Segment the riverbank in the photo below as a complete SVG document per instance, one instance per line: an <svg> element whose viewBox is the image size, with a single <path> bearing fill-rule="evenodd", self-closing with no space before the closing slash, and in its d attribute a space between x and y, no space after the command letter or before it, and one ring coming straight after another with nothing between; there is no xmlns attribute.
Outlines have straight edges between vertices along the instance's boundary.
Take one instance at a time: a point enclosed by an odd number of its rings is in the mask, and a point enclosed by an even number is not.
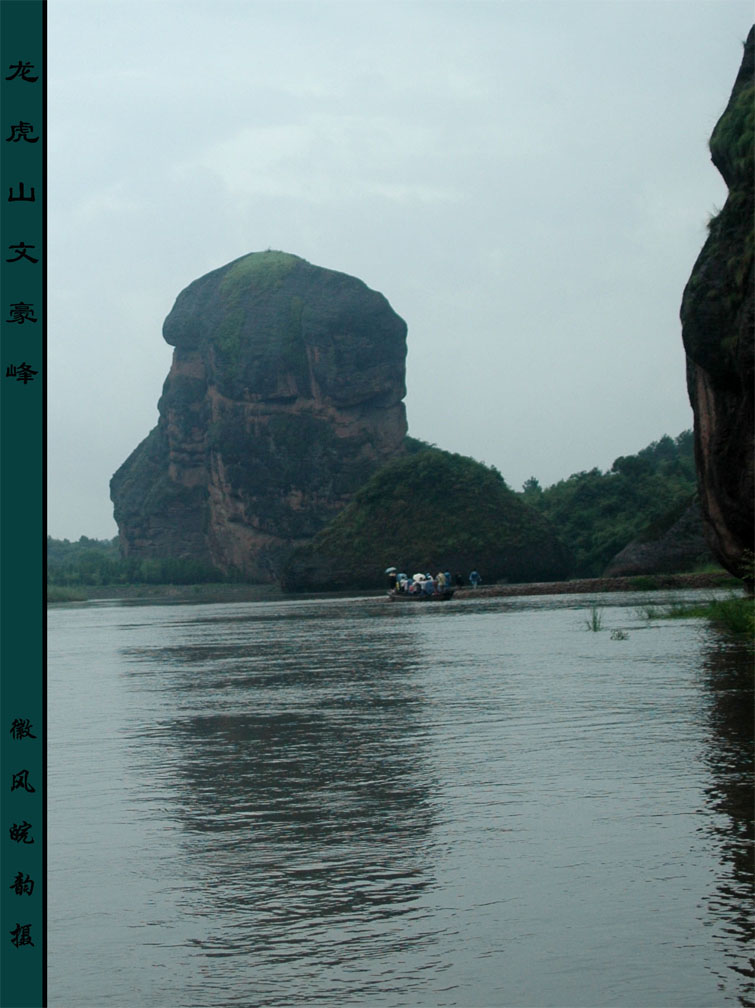
<svg viewBox="0 0 755 1008"><path fill-rule="evenodd" d="M482 585L476 589L460 588L455 591L455 598L574 594L681 589L703 589L738 588L743 584L724 571L699 573L647 575L630 577L583 579L569 581L511 584Z"/></svg>
<svg viewBox="0 0 755 1008"><path fill-rule="evenodd" d="M288 597L274 585L257 585L241 583L203 583L190 585L150 584L107 585L70 587L48 586L48 604L61 604L73 602L117 600L212 603L269 601ZM458 588L455 593L456 599L469 598L570 594L708 588L713 589L741 587L741 583L722 570L716 572L573 580L569 581L511 584L481 585L478 589ZM337 593L319 593L342 596L356 593L341 592Z"/></svg>
<svg viewBox="0 0 755 1008"><path fill-rule="evenodd" d="M194 585L146 584L83 585L74 587L49 585L47 589L47 604L61 604L75 602L119 600L133 601L196 602L204 603L219 602L226 603L273 600L283 597L279 589L272 585L256 585L241 583L203 583Z"/></svg>

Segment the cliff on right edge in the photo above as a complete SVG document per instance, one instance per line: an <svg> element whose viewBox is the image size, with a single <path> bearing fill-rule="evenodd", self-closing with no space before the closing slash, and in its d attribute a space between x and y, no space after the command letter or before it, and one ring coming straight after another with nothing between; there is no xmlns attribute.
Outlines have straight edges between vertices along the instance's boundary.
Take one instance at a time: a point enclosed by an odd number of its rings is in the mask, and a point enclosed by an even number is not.
<svg viewBox="0 0 755 1008"><path fill-rule="evenodd" d="M730 191L722 211L710 222L708 238L694 266L685 289L681 306L682 336L687 358L687 387L694 415L695 450L701 508L707 540L715 557L730 572L752 584L755 517L754 445L755 317L753 262L755 201L754 196L753 130L755 115L755 32L752 28L745 44L743 60L727 106L710 137L711 158Z"/></svg>

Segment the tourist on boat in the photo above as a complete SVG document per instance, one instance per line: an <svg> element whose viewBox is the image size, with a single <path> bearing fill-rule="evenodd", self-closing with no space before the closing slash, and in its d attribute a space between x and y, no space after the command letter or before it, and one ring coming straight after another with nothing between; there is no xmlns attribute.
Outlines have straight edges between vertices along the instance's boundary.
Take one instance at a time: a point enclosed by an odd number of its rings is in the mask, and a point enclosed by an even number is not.
<svg viewBox="0 0 755 1008"><path fill-rule="evenodd" d="M447 585L446 574L442 571L437 574L436 578L437 588L439 592L445 591Z"/></svg>
<svg viewBox="0 0 755 1008"><path fill-rule="evenodd" d="M469 580L473 588L477 588L480 583L481 583L482 579L480 575L476 569L471 572L469 576Z"/></svg>

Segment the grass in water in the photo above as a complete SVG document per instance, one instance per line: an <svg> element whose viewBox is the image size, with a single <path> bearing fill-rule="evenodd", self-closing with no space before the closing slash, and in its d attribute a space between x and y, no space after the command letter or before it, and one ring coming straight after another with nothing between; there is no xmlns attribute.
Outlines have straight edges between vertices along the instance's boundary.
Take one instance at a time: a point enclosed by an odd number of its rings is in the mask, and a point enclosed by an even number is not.
<svg viewBox="0 0 755 1008"><path fill-rule="evenodd" d="M591 610L591 614L589 618L585 620L585 625L588 630L592 632L597 632L603 629L603 622L602 611L594 605Z"/></svg>
<svg viewBox="0 0 755 1008"><path fill-rule="evenodd" d="M713 599L693 604L677 603L664 607L646 606L636 612L639 617L647 619L669 619L692 618L705 619L719 630L732 635L749 637L751 642L755 641L755 599L749 596L732 596L722 599Z"/></svg>
<svg viewBox="0 0 755 1008"><path fill-rule="evenodd" d="M731 597L733 598L714 601L710 603L707 618L716 626L730 633L741 635L749 635L751 641L755 640L755 600L751 597L743 598Z"/></svg>

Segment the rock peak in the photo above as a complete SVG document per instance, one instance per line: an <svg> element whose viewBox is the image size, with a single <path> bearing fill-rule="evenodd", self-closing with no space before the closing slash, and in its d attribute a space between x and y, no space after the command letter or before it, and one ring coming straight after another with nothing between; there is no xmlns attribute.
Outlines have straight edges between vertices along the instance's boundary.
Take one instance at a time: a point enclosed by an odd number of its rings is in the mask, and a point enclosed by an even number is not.
<svg viewBox="0 0 755 1008"><path fill-rule="evenodd" d="M160 402L158 424L112 478L111 491L124 554L142 557L191 556L227 575L235 571L249 580L274 581L282 559L292 547L307 540L339 512L376 468L404 451L406 326L383 296L356 278L312 264L291 253L270 250L247 254L193 281L179 295L163 326L163 338L176 349Z"/></svg>

